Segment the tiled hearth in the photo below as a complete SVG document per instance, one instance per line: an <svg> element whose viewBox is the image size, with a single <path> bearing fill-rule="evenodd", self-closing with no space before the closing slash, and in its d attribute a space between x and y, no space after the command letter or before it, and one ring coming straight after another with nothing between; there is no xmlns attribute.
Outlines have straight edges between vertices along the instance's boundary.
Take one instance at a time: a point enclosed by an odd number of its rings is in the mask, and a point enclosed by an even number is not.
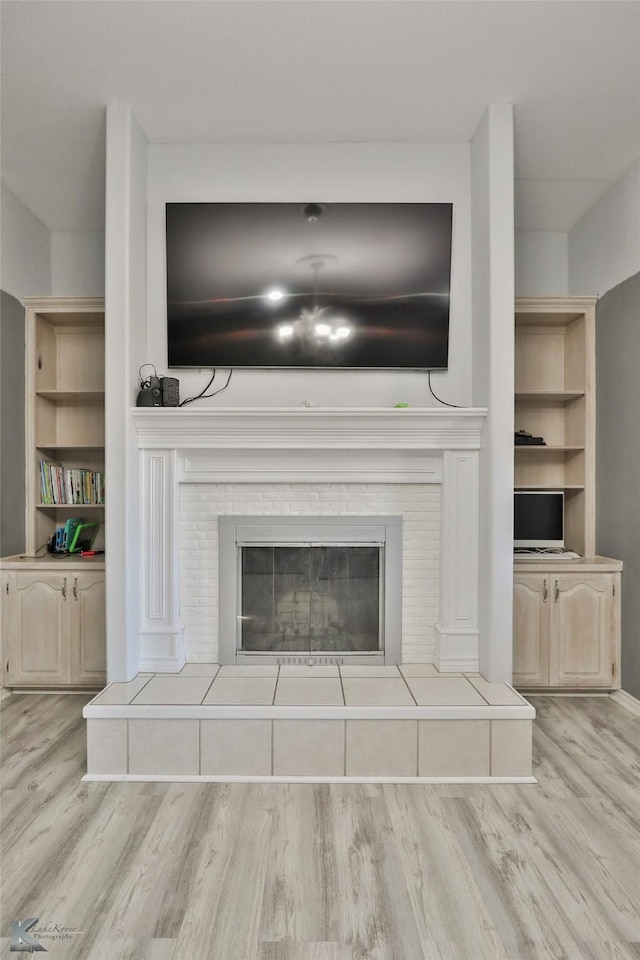
<svg viewBox="0 0 640 960"><path fill-rule="evenodd" d="M535 710L508 684L487 682L478 674L440 674L433 665L375 666L224 666L189 663L177 675L141 673L128 683L113 683L93 699L83 710L88 722L88 780L300 780L531 781L531 727Z"/></svg>

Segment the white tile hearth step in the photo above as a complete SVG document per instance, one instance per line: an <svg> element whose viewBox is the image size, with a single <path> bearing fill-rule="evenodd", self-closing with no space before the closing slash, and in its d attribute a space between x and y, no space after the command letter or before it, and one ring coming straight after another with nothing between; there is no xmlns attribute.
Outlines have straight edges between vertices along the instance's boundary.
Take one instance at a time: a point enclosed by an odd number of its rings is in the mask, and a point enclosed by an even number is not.
<svg viewBox="0 0 640 960"><path fill-rule="evenodd" d="M235 780L392 781L502 781L531 782L531 728L535 711L510 685L489 683L480 676L443 676L418 664L419 670L383 668L386 672L356 676L346 667L329 676L291 673L283 668L265 667L255 676L241 668L198 665L204 669L173 675L140 675L127 684L111 684L87 705L88 779L231 781Z"/></svg>

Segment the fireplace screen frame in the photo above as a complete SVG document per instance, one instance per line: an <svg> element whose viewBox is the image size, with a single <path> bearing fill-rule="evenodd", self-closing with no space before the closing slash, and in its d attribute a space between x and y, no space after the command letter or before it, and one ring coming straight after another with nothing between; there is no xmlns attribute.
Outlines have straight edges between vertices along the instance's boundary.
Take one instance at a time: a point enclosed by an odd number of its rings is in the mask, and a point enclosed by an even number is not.
<svg viewBox="0 0 640 960"><path fill-rule="evenodd" d="M328 517L304 516L220 516L219 521L219 660L222 665L303 663L308 664L397 664L401 663L402 518L398 516L350 516ZM240 620L241 548L255 545L274 546L378 546L380 561L380 649L376 651L250 651L240 649Z"/></svg>

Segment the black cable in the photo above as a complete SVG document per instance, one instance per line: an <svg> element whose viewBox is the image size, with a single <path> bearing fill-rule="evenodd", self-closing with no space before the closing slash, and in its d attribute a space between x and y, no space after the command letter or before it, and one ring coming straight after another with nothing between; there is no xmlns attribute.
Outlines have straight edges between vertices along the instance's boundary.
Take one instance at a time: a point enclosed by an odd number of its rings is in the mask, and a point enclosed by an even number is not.
<svg viewBox="0 0 640 960"><path fill-rule="evenodd" d="M149 378L142 379L141 370L147 366L151 366L154 372L153 376L157 377L157 371L155 365L151 363L145 363L140 366L138 372L140 382L141 390L150 387L150 382Z"/></svg>
<svg viewBox="0 0 640 960"><path fill-rule="evenodd" d="M208 397L213 397L222 392L227 388L230 382L233 373L233 369L230 369L228 377L226 382L224 386L215 391L211 394L205 395Z"/></svg>
<svg viewBox="0 0 640 960"><path fill-rule="evenodd" d="M185 399L178 405L181 406L199 399L212 398L225 390L229 385L233 373L233 369L230 369L226 383L219 389L211 393L206 393L206 392L214 381L217 372L214 368L211 378L199 395Z"/></svg>
<svg viewBox="0 0 640 960"><path fill-rule="evenodd" d="M192 402L203 397L208 389L214 381L216 374L216 370L214 367L211 377L209 381L203 389L198 395L188 398L180 402L179 406L181 407L188 403Z"/></svg>
<svg viewBox="0 0 640 960"><path fill-rule="evenodd" d="M435 394L431 386L431 370L427 371L428 377L428 386L431 393L434 398L440 403L449 407L458 408L463 408L463 405L452 404L442 400L442 399Z"/></svg>

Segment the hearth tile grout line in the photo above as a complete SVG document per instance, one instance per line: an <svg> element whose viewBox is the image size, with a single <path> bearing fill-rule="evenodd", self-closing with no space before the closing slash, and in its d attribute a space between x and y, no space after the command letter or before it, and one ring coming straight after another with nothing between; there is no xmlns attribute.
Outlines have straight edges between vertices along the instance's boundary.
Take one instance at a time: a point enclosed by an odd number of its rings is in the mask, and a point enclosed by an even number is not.
<svg viewBox="0 0 640 960"><path fill-rule="evenodd" d="M215 674L213 678L212 678L210 683L206 690L204 695L201 700L200 705L203 705L206 698L210 690L213 685L215 678Z"/></svg>
<svg viewBox="0 0 640 960"><path fill-rule="evenodd" d="M135 701L137 697L145 688L148 684L154 677L156 674L151 673L148 678L141 688L135 693L133 697L129 700L128 705L132 705Z"/></svg>
<svg viewBox="0 0 640 960"><path fill-rule="evenodd" d="M415 705L418 706L417 700L415 698L412 691L407 682L407 680L404 676L401 671L398 671L402 677L403 680Z"/></svg>
<svg viewBox="0 0 640 960"><path fill-rule="evenodd" d="M338 667L338 675L340 680L341 692L343 700L343 705L347 706L346 705L346 697L344 689L342 673L339 664ZM346 725L345 728L345 766L344 768L346 772Z"/></svg>
<svg viewBox="0 0 640 960"><path fill-rule="evenodd" d="M347 766L347 747L348 725L346 720L343 720L343 776L346 776ZM344 699L344 692L343 697Z"/></svg>
<svg viewBox="0 0 640 960"><path fill-rule="evenodd" d="M487 699L484 695L481 690L480 691L469 677L465 675L465 679L469 682L473 689L484 699L488 706L493 706ZM490 680L485 682L490 683ZM508 687L510 685L504 684ZM482 679L486 679L483 676Z"/></svg>

